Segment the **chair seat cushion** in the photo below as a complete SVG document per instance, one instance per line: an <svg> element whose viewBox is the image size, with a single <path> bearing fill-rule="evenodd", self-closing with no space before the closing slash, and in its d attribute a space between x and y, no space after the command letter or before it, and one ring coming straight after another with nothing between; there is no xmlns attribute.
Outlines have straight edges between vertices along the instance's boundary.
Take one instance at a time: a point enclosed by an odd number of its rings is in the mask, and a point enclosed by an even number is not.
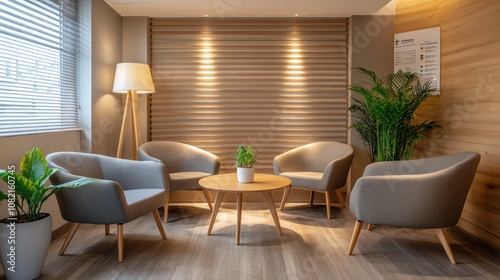
<svg viewBox="0 0 500 280"><path fill-rule="evenodd" d="M318 172L283 172L278 175L283 176L290 179L292 182L291 186L293 187L313 189L323 191L323 189L321 189L321 181L323 174L324 173Z"/></svg>
<svg viewBox="0 0 500 280"><path fill-rule="evenodd" d="M124 190L124 194L128 205L126 212L127 220L130 221L143 215L148 212L148 209L158 208L163 206L166 202L168 198L168 193L163 189L135 189L131 190Z"/></svg>
<svg viewBox="0 0 500 280"><path fill-rule="evenodd" d="M171 178L169 189L170 191L187 190L191 190L200 189L201 187L198 182L202 178L212 175L210 173L190 171L191 172L180 172L170 173L170 180Z"/></svg>

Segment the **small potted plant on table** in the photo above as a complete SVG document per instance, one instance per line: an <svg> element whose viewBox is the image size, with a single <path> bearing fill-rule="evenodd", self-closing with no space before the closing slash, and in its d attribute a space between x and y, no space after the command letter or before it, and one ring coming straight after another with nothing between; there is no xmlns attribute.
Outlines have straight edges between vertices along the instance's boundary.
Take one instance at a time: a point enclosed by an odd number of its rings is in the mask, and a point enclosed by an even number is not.
<svg viewBox="0 0 500 280"><path fill-rule="evenodd" d="M257 161L253 146L245 146L241 145L243 146L239 146L236 153L232 154L232 158L236 160L235 165L237 169L237 177L239 182L244 183L248 183L253 182L255 171L255 167L253 166Z"/></svg>

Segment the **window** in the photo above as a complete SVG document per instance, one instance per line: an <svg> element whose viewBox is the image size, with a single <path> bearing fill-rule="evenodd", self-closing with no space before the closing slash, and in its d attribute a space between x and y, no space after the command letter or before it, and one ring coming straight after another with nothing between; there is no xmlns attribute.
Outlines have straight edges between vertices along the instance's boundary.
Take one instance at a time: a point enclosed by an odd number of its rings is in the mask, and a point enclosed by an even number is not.
<svg viewBox="0 0 500 280"><path fill-rule="evenodd" d="M0 0L0 136L8 136L78 128L77 68L79 28L78 23L78 0L9 0Z"/></svg>

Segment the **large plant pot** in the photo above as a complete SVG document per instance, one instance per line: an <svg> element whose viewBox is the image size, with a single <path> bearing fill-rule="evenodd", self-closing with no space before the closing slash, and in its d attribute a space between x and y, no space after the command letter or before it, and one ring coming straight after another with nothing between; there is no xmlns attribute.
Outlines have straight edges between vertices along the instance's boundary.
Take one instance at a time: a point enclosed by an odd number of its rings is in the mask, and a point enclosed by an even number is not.
<svg viewBox="0 0 500 280"><path fill-rule="evenodd" d="M250 168L237 167L237 176L238 182L243 183L249 183L253 182L255 173L255 169L254 167Z"/></svg>
<svg viewBox="0 0 500 280"><path fill-rule="evenodd" d="M51 241L52 227L52 219L49 213L47 216L37 221L26 223L16 223L12 225L4 223L0 223L0 257L5 273L7 279L19 279L24 280L37 278L41 274Z"/></svg>

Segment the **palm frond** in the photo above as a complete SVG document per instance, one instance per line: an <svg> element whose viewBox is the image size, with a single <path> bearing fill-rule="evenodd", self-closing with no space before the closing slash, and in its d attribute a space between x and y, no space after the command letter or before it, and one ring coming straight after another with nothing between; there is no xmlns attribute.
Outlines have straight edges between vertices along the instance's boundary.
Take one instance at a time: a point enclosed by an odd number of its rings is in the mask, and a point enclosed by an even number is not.
<svg viewBox="0 0 500 280"><path fill-rule="evenodd" d="M350 127L358 132L365 143L372 161L380 161L406 159L412 153L414 144L426 137L424 133L438 125L433 121L415 122L415 112L422 102L428 99L435 90L430 82L420 83L417 73L399 71L393 74L388 74L384 79L378 78L373 71L359 67L357 68L370 82L366 85L349 85L351 90L360 93L364 100L353 98L354 104L349 107L353 121Z"/></svg>

